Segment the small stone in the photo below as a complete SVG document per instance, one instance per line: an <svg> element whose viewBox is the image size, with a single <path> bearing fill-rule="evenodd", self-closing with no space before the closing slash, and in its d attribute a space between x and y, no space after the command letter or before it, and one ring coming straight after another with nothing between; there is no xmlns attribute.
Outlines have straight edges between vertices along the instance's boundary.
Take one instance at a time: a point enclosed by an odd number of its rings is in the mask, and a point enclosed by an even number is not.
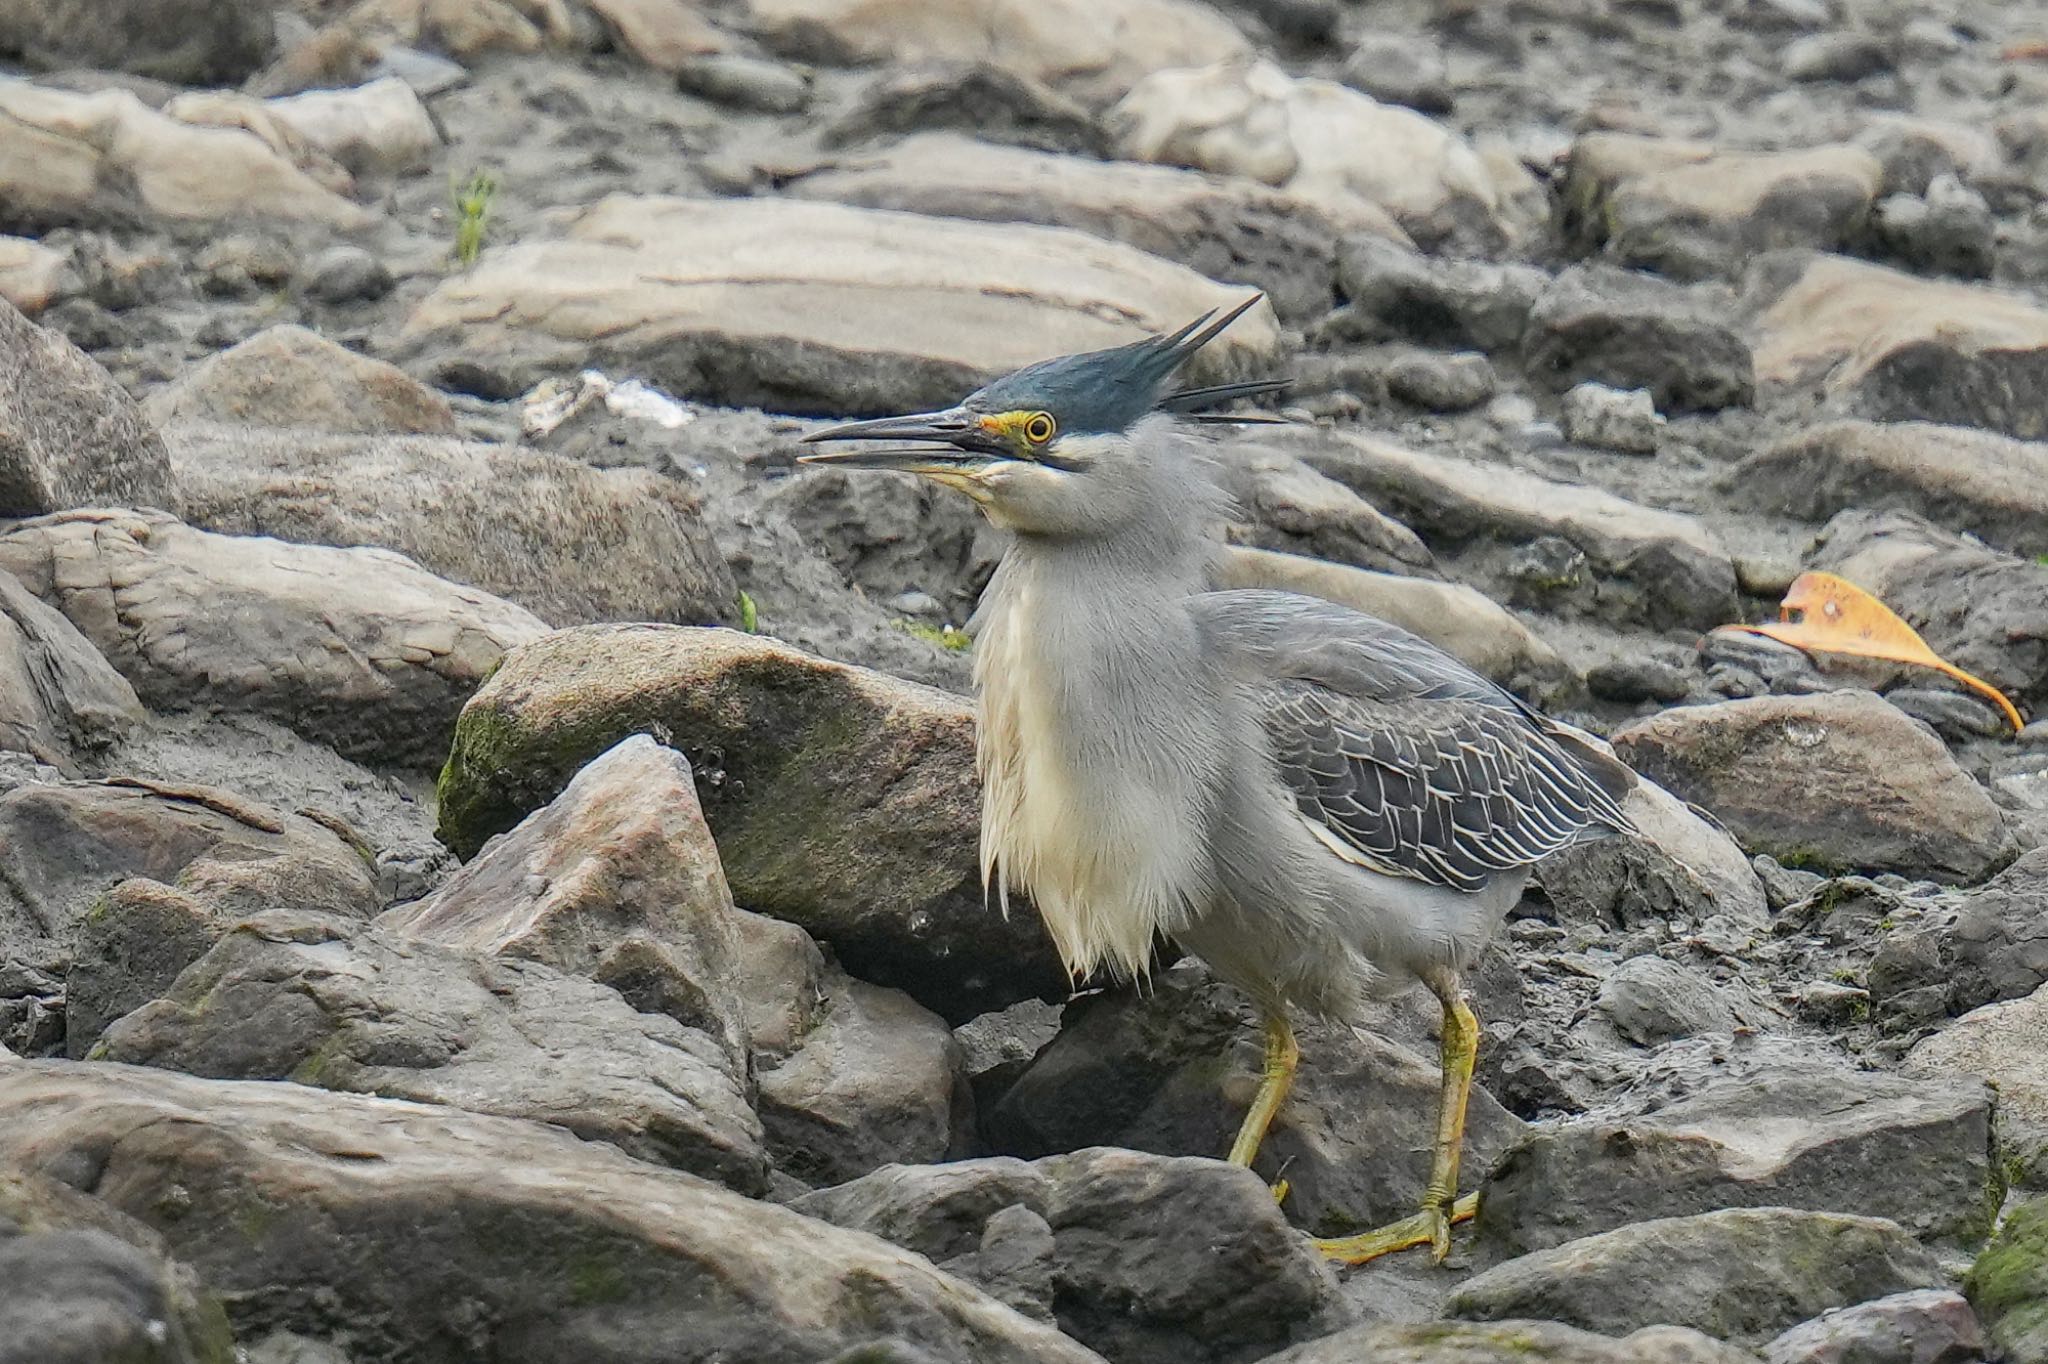
<svg viewBox="0 0 2048 1364"><path fill-rule="evenodd" d="M1498 429L1504 431L1516 431L1536 421L1538 410L1533 400L1521 394L1501 393L1488 403L1486 411L1487 420Z"/></svg>
<svg viewBox="0 0 2048 1364"><path fill-rule="evenodd" d="M1867 34L1832 32L1811 35L1794 41L1783 48L1781 68L1789 79L1804 82L1853 82L1894 69L1892 54L1881 41Z"/></svg>
<svg viewBox="0 0 2048 1364"><path fill-rule="evenodd" d="M1868 1016L1870 1005L1870 992L1861 988L1833 981L1811 981L1795 987L1791 995L1801 1016L1819 1024L1840 1026Z"/></svg>
<svg viewBox="0 0 2048 1364"><path fill-rule="evenodd" d="M2041 718L2028 724L2016 735L2016 742L2023 746L2048 747L2048 718Z"/></svg>
<svg viewBox="0 0 2048 1364"><path fill-rule="evenodd" d="M1339 75L1341 82L1386 103L1403 105L1431 115L1449 114L1454 106L1454 96L1448 80L1444 53L1437 43L1421 36L1387 32L1375 32L1361 35Z"/></svg>
<svg viewBox="0 0 2048 1364"><path fill-rule="evenodd" d="M1795 558L1771 554L1737 553L1734 557L1738 586L1745 594L1770 599L1780 599L1803 570Z"/></svg>
<svg viewBox="0 0 2048 1364"><path fill-rule="evenodd" d="M1587 672L1588 691L1597 698L1624 704L1634 704L1651 701L1666 703L1682 702L1690 693L1696 677L1691 671L1658 659L1640 658L1614 660L1595 666Z"/></svg>
<svg viewBox="0 0 2048 1364"><path fill-rule="evenodd" d="M788 114L800 112L810 104L811 83L802 73L782 63L730 53L717 53L688 58L676 72L678 89L720 105L763 113Z"/></svg>
<svg viewBox="0 0 2048 1364"><path fill-rule="evenodd" d="M1496 392L1497 380L1491 364L1483 354L1469 352L1445 356L1423 353L1404 355L1387 366L1385 377L1389 392L1395 397L1432 411L1447 413L1463 412L1486 402Z"/></svg>
<svg viewBox="0 0 2048 1364"><path fill-rule="evenodd" d="M363 248L350 245L339 245L321 252L308 263L303 277L306 293L318 301L335 304L375 300L388 293L394 284L393 276L378 258Z"/></svg>
<svg viewBox="0 0 2048 1364"><path fill-rule="evenodd" d="M1928 688L1898 688L1885 693L1885 699L1900 710L1928 725L1952 743L1963 743L1980 738L2001 737L2011 729L2003 715L1986 701L1970 695Z"/></svg>
<svg viewBox="0 0 2048 1364"><path fill-rule="evenodd" d="M1762 1347L1765 1364L1970 1364L1985 1354L1987 1346L1983 1331L1966 1298L1949 1289L1923 1289L1904 1292L1832 1311L1794 1327Z"/></svg>
<svg viewBox="0 0 2048 1364"><path fill-rule="evenodd" d="M1757 389L1752 348L1725 316L1715 294L1601 264L1576 266L1557 277L1532 308L1523 341L1523 357L1532 380L1561 393L1589 379L1620 389L1648 388L1659 411L1680 413L1750 405Z"/></svg>
<svg viewBox="0 0 2048 1364"><path fill-rule="evenodd" d="M1510 603L1555 611L1567 603L1590 608L1595 588L1587 554L1563 537L1546 535L1516 549L1508 557L1504 570L1511 584Z"/></svg>
<svg viewBox="0 0 2048 1364"><path fill-rule="evenodd" d="M1693 971L1660 957L1643 955L1623 963L1603 984L1594 1007L1627 1040L1646 1047L1678 1038L1732 1031L1737 1019L1717 989Z"/></svg>
<svg viewBox="0 0 2048 1364"><path fill-rule="evenodd" d="M1908 266L1926 272L1981 278L1992 274L1997 226L1986 198L1950 174L1940 174L1932 178L1923 197L1897 193L1882 200L1875 209L1874 230L1885 248Z"/></svg>
<svg viewBox="0 0 2048 1364"><path fill-rule="evenodd" d="M1762 885L1769 906L1774 912L1801 901L1814 892L1827 879L1814 872L1786 867L1769 854L1758 854L1752 860L1752 865Z"/></svg>
<svg viewBox="0 0 2048 1364"><path fill-rule="evenodd" d="M944 607L926 591L910 590L898 594L887 602L889 609L899 614L927 619L936 619L944 615Z"/></svg>
<svg viewBox="0 0 2048 1364"><path fill-rule="evenodd" d="M1576 443L1629 453L1655 453L1666 420L1656 412L1651 394L1646 389L1618 390L1587 381L1570 389L1562 399L1565 433Z"/></svg>

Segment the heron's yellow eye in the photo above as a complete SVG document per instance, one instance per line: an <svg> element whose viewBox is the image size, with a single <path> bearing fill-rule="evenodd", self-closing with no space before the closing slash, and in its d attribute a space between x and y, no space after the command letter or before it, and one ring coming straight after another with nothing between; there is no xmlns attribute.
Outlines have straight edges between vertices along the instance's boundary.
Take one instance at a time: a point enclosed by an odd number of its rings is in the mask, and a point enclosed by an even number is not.
<svg viewBox="0 0 2048 1364"><path fill-rule="evenodd" d="M1026 438L1034 444L1042 445L1050 441L1057 432L1057 424L1049 413L1039 412L1029 416L1022 425L1022 431Z"/></svg>

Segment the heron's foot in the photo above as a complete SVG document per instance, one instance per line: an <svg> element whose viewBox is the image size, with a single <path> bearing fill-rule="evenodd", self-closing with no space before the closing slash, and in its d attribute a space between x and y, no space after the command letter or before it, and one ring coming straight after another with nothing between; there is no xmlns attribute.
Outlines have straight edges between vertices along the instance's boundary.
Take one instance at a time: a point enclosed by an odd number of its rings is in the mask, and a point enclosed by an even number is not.
<svg viewBox="0 0 2048 1364"><path fill-rule="evenodd" d="M1417 1214L1374 1230L1348 1237L1314 1239L1313 1244L1326 1257L1344 1264L1362 1264L1388 1254L1425 1245L1432 1247L1432 1263L1442 1264L1448 1256L1450 1245L1450 1229L1453 1224L1471 1219L1476 1213L1478 1196L1475 1192L1457 1200L1447 1209L1433 1202Z"/></svg>

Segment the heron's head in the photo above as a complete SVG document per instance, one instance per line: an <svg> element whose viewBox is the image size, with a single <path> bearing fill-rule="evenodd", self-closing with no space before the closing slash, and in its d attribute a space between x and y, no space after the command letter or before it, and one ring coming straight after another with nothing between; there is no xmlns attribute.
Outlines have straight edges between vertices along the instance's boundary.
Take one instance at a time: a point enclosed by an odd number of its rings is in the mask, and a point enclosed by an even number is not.
<svg viewBox="0 0 2048 1364"><path fill-rule="evenodd" d="M1169 334L1152 336L1123 346L1042 361L993 381L951 409L848 424L809 434L806 442L850 440L889 442L883 448L857 448L804 456L805 464L912 472L964 493L975 501L994 524L1029 534L1064 535L1108 532L1133 515L1158 491L1157 441L1146 441L1147 423L1163 412L1218 419L1199 410L1242 396L1276 391L1283 383L1265 380L1178 391L1169 390L1172 377L1194 354L1263 298L1256 294L1222 314L1210 313Z"/></svg>

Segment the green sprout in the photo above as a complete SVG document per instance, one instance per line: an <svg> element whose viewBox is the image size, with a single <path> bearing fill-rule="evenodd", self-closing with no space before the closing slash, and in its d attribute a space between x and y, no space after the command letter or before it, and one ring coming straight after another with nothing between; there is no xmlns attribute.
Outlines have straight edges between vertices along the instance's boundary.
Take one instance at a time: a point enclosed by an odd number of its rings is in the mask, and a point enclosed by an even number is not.
<svg viewBox="0 0 2048 1364"><path fill-rule="evenodd" d="M759 621L756 603L745 590L740 590L737 599L740 627L745 632L751 634L759 634Z"/></svg>
<svg viewBox="0 0 2048 1364"><path fill-rule="evenodd" d="M483 249L491 202L498 189L498 180L488 171L478 168L464 184L451 177L451 202L457 214L454 251L455 258L464 269L472 268Z"/></svg>
<svg viewBox="0 0 2048 1364"><path fill-rule="evenodd" d="M905 620L900 622L901 627L913 636L942 649L953 652L964 652L970 648L972 640L966 632L950 625L933 625L923 622Z"/></svg>

